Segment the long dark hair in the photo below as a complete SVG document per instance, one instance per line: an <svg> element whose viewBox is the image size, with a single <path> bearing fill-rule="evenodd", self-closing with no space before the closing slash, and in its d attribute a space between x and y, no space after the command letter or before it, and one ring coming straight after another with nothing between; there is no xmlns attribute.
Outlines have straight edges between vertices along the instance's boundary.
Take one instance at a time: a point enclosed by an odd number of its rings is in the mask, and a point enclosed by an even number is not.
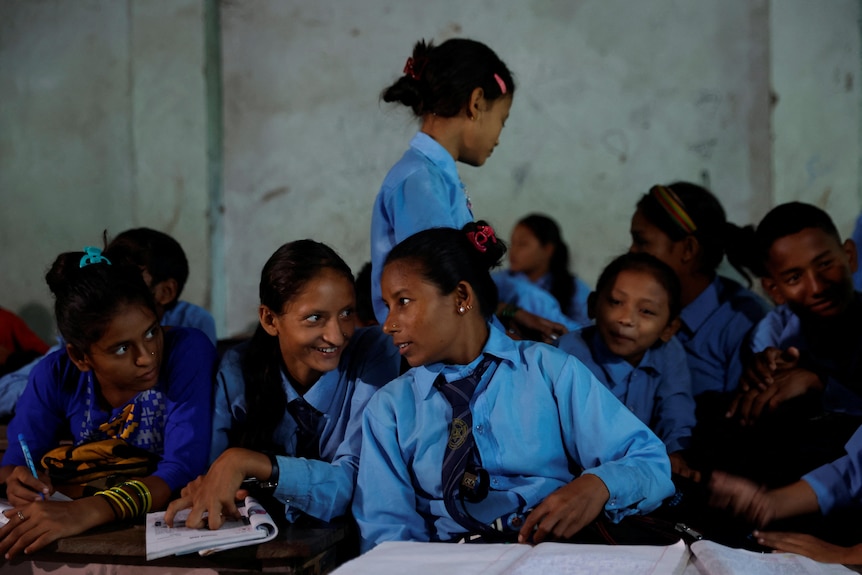
<svg viewBox="0 0 862 575"><path fill-rule="evenodd" d="M424 278L438 287L442 294L451 293L461 280L470 284L477 296L481 314L487 319L496 312L498 301L498 290L488 270L499 264L506 251L505 243L490 234L494 233L485 221L469 222L462 230L451 228L433 228L416 233L395 246L387 257L385 266L397 261L407 260L418 265Z"/></svg>
<svg viewBox="0 0 862 575"><path fill-rule="evenodd" d="M563 240L559 226L552 218L541 214L530 214L519 221L517 225L522 225L530 230L542 246L552 245L554 249L549 264L549 272L551 276L551 287L550 292L558 302L564 314L571 315L572 300L576 289L573 275L569 269L569 250L567 245Z"/></svg>
<svg viewBox="0 0 862 575"><path fill-rule="evenodd" d="M753 225L741 227L727 221L725 211L716 197L707 189L689 182L676 182L667 186L680 200L684 209L697 228L693 233L702 248L700 260L701 271L708 274L713 274L725 255L732 266L751 284L751 278L747 270L755 271L759 269L752 249L755 240ZM646 219L661 230L675 242L683 239L688 235L663 206L652 191L638 200L637 207Z"/></svg>
<svg viewBox="0 0 862 575"><path fill-rule="evenodd" d="M432 113L442 117L455 117L468 105L474 88L482 88L485 100L493 101L505 95L513 95L515 87L511 72L493 51L483 43L467 39L450 39L436 47L431 40L427 43L423 40L416 43L403 75L381 93L381 98L386 102L397 102L411 108L417 117ZM506 87L504 91L497 79Z"/></svg>
<svg viewBox="0 0 862 575"><path fill-rule="evenodd" d="M141 272L136 266L119 264L111 265L106 259L82 265L82 258L90 257L83 252L67 252L58 256L45 276L46 281L55 298L54 311L58 329L64 340L82 354L89 352L90 346L101 338L112 319L122 306L138 305L151 311L154 317L158 317L153 296L143 279Z"/></svg>
<svg viewBox="0 0 862 575"><path fill-rule="evenodd" d="M232 431L233 443L257 450L278 450L273 438L273 432L285 415L287 404L287 397L282 385L283 360L277 336L269 335L259 324L251 339L242 364L247 408L246 422ZM324 269L333 269L342 275L353 285L353 276L349 267L336 252L324 244L311 240L300 240L284 244L276 250L263 267L259 287L260 303L268 307L275 313L281 313L285 305Z"/></svg>

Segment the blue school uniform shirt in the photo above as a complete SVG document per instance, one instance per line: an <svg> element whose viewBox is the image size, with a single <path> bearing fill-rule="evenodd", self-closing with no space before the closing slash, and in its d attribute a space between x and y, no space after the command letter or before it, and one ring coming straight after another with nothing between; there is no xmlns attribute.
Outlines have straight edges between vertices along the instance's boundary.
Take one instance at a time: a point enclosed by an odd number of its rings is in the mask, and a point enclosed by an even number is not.
<svg viewBox="0 0 862 575"><path fill-rule="evenodd" d="M372 301L378 322L383 324L388 313L381 297L380 281L386 256L397 243L418 232L435 227L449 227L460 229L474 219L464 186L459 177L454 158L446 149L425 133L420 132L415 135L403 157L392 167L383 182L374 204L370 230L372 273Z"/></svg>
<svg viewBox="0 0 862 575"><path fill-rule="evenodd" d="M853 276L853 280L855 289L862 292L862 215L861 213L856 222L851 238L856 245L857 253L857 269Z"/></svg>
<svg viewBox="0 0 862 575"><path fill-rule="evenodd" d="M486 524L507 513L527 511L579 475L579 468L602 479L610 494L604 510L615 522L628 514L649 512L673 492L668 455L662 442L600 383L580 361L564 352L542 343L512 340L492 325L482 354L467 366L433 364L414 368L377 392L363 414L362 452L353 511L360 529L362 551L388 540L446 541L467 531L450 517L443 501L441 473L452 407L432 383L441 372L449 382L473 372L485 353L499 360L485 372L471 401L474 435L483 468L489 472L491 492L483 502L466 504L471 515Z"/></svg>
<svg viewBox="0 0 862 575"><path fill-rule="evenodd" d="M302 397L321 413L320 460L290 457L295 452L297 427L295 419L287 413L273 432L273 439L283 448L283 455L278 455L279 481L274 496L286 505L286 517L294 521L302 512L325 521L344 514L352 497L361 444L361 414L370 398L378 388L399 375L400 357L390 338L375 326L357 330L344 350L337 369L325 373ZM242 363L250 342L245 342L228 351L224 356L217 376L214 419L210 459L213 460L229 446L228 434L233 426L246 420L247 413ZM288 402L300 397L282 371L282 383Z"/></svg>
<svg viewBox="0 0 862 575"><path fill-rule="evenodd" d="M809 346L803 333L801 319L785 304L774 307L753 329L750 338L749 346L751 353L758 353L769 347L773 347L784 350L790 347L796 347L803 354L809 351ZM852 415L862 415L862 398L841 383L840 376L825 371L820 374L827 377L821 400L823 409L828 412L845 413ZM862 362L862 333L860 333L855 357ZM806 362L820 363L818 358L808 355ZM856 292L856 298L862 298L862 293Z"/></svg>
<svg viewBox="0 0 862 575"><path fill-rule="evenodd" d="M162 457L153 475L165 481L172 491L182 488L206 470L211 431L213 372L216 359L216 349L201 332L193 329L173 328L164 332L164 353L158 382L153 388L139 393L123 406L106 411L96 402L97 391L90 371L81 373L63 348L45 357L32 371L29 383L19 400L15 415L8 427L9 445L16 445L18 433L24 433L34 460L38 462L45 453L58 446L61 440L71 435L75 445L106 439L121 431L120 438ZM2 465L26 465L21 449L8 449L3 457Z"/></svg>
<svg viewBox="0 0 862 575"><path fill-rule="evenodd" d="M695 423L695 408L685 350L675 338L648 349L637 368L609 350L595 327L591 326L577 332L570 332L560 337L558 348L576 357L634 414L652 429L665 444L669 454L688 448Z"/></svg>
<svg viewBox="0 0 862 575"><path fill-rule="evenodd" d="M165 311L161 321L161 325L168 326L193 327L200 330L209 338L213 345L217 345L217 338L215 322L213 317L206 309L191 303L184 301L177 301L174 307Z"/></svg>
<svg viewBox="0 0 862 575"><path fill-rule="evenodd" d="M821 513L825 515L835 510L858 507L862 498L862 427L860 427L849 440L845 447L847 455L820 467L802 477L812 488L816 494Z"/></svg>
<svg viewBox="0 0 862 575"><path fill-rule="evenodd" d="M575 322L580 325L588 325L592 323L588 316L588 307L587 303L588 297L591 291L590 287L575 275L572 279L574 290L573 294L566 308L562 311ZM537 280L536 284L550 294L552 285L552 276L549 272Z"/></svg>
<svg viewBox="0 0 862 575"><path fill-rule="evenodd" d="M516 306L540 317L562 324L569 330L577 329L581 326L563 313L558 302L551 294L530 281L526 276L505 271L500 271L492 274L492 278L497 286L499 301Z"/></svg>
<svg viewBox="0 0 862 575"><path fill-rule="evenodd" d="M686 350L691 377L692 391L695 397L706 391L731 392L737 388L742 371L741 353L744 341L750 330L766 313L766 305L761 298L732 280L716 275L711 284L692 302L683 309L680 315L681 327L676 336Z"/></svg>

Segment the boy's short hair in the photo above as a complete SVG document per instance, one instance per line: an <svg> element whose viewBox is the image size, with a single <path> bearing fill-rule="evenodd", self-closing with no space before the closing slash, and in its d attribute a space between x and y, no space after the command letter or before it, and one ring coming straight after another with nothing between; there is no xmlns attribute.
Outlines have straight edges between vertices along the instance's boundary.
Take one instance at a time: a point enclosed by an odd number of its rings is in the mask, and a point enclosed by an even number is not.
<svg viewBox="0 0 862 575"><path fill-rule="evenodd" d="M145 268L151 277L153 285L173 278L177 283L177 290L176 299L166 307L170 308L179 299L189 274L188 262L184 251L181 246L174 238L167 234L150 228L142 227L127 230L116 236L106 248L106 256L110 259L124 261Z"/></svg>
<svg viewBox="0 0 862 575"><path fill-rule="evenodd" d="M777 206L767 213L756 228L755 239L759 260L763 265L758 272L761 276L766 275L765 264L768 260L770 249L777 240L800 232L805 229L813 228L821 230L834 237L837 242L841 244L841 238L833 221L825 211L813 205L800 202L789 202Z"/></svg>

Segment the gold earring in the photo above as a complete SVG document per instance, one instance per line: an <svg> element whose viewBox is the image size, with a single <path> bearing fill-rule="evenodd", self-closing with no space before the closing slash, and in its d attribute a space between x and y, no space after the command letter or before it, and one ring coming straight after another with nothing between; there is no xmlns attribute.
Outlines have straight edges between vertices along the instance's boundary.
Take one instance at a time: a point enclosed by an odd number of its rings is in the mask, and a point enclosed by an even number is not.
<svg viewBox="0 0 862 575"><path fill-rule="evenodd" d="M467 304L466 309L469 311L473 309L473 306L472 305L468 305Z"/></svg>

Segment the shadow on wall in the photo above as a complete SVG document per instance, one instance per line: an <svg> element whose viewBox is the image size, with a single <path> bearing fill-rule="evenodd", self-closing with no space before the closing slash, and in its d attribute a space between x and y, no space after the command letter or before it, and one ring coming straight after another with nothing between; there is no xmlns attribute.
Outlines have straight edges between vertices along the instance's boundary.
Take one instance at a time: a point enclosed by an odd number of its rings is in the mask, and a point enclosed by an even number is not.
<svg viewBox="0 0 862 575"><path fill-rule="evenodd" d="M50 346L56 344L56 330L54 316L52 310L39 303L32 302L23 306L15 312L42 340Z"/></svg>

